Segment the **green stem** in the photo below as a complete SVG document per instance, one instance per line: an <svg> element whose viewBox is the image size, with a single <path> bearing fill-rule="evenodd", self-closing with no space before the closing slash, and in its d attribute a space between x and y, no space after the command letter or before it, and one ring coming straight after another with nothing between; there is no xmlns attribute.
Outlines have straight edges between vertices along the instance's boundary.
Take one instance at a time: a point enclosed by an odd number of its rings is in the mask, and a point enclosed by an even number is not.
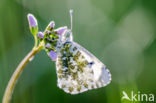
<svg viewBox="0 0 156 103"><path fill-rule="evenodd" d="M37 36L35 34L34 39L35 41L34 48L37 48L38 42Z"/></svg>
<svg viewBox="0 0 156 103"><path fill-rule="evenodd" d="M35 43L35 45L36 47L33 48L21 62L15 70L9 82L5 91L2 103L9 103L10 100L13 92L13 90L17 81L19 77L19 76L26 65L34 55L38 53L43 47L42 45L39 45L38 48Z"/></svg>

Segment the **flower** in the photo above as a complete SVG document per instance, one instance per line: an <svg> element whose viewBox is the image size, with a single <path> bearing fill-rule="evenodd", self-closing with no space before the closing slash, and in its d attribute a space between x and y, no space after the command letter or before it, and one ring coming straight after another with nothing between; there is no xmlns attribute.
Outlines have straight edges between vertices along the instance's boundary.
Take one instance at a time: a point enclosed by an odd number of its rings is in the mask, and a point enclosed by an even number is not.
<svg viewBox="0 0 156 103"><path fill-rule="evenodd" d="M47 34L51 34L51 31L47 30L44 32Z"/></svg>
<svg viewBox="0 0 156 103"><path fill-rule="evenodd" d="M66 29L67 31L67 27L65 26L63 27L61 27L55 30L57 34L62 35L63 34Z"/></svg>
<svg viewBox="0 0 156 103"><path fill-rule="evenodd" d="M38 24L36 18L33 16L35 15L29 14L27 16L29 24L29 27L31 32L34 36L37 35L38 31Z"/></svg>
<svg viewBox="0 0 156 103"><path fill-rule="evenodd" d="M30 28L31 27L37 27L38 26L36 18L33 16L35 15L29 14L27 16Z"/></svg>
<svg viewBox="0 0 156 103"><path fill-rule="evenodd" d="M56 61L57 57L56 51L55 53L52 49L48 54L52 61Z"/></svg>
<svg viewBox="0 0 156 103"><path fill-rule="evenodd" d="M55 24L54 21L51 21L48 26L48 27L53 28L54 28Z"/></svg>
<svg viewBox="0 0 156 103"><path fill-rule="evenodd" d="M49 43L48 43L44 46L47 48L51 48L51 44Z"/></svg>
<svg viewBox="0 0 156 103"><path fill-rule="evenodd" d="M38 36L40 39L44 38L44 34L42 32L38 32Z"/></svg>

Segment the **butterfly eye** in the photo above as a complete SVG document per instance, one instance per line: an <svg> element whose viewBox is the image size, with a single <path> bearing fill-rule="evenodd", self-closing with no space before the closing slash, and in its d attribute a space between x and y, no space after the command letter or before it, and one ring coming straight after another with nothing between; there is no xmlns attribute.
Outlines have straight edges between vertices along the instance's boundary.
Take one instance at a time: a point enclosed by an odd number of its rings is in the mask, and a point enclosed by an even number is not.
<svg viewBox="0 0 156 103"><path fill-rule="evenodd" d="M68 38L70 37L70 33L68 31L65 36Z"/></svg>
<svg viewBox="0 0 156 103"><path fill-rule="evenodd" d="M73 41L71 40L73 40L72 33L70 30L65 31L62 35L61 40L63 42Z"/></svg>

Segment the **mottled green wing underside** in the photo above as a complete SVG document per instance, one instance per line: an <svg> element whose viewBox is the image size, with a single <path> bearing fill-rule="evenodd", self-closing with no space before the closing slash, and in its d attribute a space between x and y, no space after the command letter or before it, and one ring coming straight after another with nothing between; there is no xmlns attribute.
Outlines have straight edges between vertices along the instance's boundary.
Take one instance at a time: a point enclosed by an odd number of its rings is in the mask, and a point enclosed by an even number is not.
<svg viewBox="0 0 156 103"><path fill-rule="evenodd" d="M57 73L58 81L57 79L58 85L58 87L64 90L65 92L73 94L77 94L88 90L90 89L99 88L105 86L110 83L111 79L111 75L109 71L103 63L98 60L98 59L85 49L76 43L74 42L65 42L58 53L58 57L56 63Z"/></svg>

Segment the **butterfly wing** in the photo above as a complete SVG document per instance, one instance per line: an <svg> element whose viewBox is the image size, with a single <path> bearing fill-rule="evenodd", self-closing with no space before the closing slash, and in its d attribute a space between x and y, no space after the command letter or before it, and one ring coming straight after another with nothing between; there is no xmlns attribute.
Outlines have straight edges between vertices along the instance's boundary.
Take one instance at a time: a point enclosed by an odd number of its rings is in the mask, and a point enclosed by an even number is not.
<svg viewBox="0 0 156 103"><path fill-rule="evenodd" d="M58 81L57 79L58 85L58 87L64 90L65 92L73 94L77 94L88 90L90 89L99 88L105 86L110 83L111 79L111 75L109 71L103 63L101 62L93 55L88 51L78 44L74 42L67 42L63 44L58 53L58 57L56 63L57 73Z"/></svg>

